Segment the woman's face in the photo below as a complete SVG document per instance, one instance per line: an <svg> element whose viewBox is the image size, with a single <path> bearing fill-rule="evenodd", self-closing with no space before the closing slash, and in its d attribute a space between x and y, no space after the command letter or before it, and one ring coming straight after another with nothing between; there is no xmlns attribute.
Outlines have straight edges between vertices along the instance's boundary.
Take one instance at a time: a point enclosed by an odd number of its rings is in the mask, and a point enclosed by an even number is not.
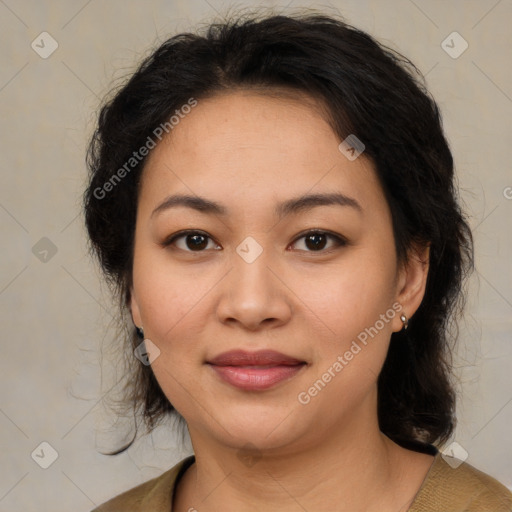
<svg viewBox="0 0 512 512"><path fill-rule="evenodd" d="M339 141L312 100L275 98L251 92L235 92L200 101L148 156L140 191L136 225L131 308L135 324L144 326L145 336L161 351L151 365L163 392L186 420L193 439L239 448L249 442L260 449L311 446L336 432L346 432L376 420L376 381L386 356L391 332L401 330L400 312L412 316L422 298L426 266L397 268L390 212L373 167L363 153L357 158L339 149ZM291 359L230 359L210 364L219 355L232 351L276 351ZM174 200L173 196L190 196L195 203ZM190 234L171 239L182 230L192 230ZM295 203L298 198L311 195L313 199Z"/></svg>

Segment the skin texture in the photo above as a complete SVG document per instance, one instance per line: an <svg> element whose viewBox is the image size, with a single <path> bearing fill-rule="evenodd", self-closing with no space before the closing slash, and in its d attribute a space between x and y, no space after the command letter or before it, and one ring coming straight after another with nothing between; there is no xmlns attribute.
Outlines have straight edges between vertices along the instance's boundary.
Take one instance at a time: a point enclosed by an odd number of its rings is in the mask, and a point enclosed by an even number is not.
<svg viewBox="0 0 512 512"><path fill-rule="evenodd" d="M298 394L308 390L349 348L360 332L373 325L397 301L410 319L423 299L428 268L428 248L418 248L404 267L397 264L390 212L372 164L363 154L352 162L338 149L339 141L312 98L273 97L252 91L236 91L202 100L150 154L142 178L136 225L131 309L135 324L143 327L146 335L161 351L151 366L163 391L187 422L197 461L178 484L174 510L223 511L275 510L406 511L425 476L434 457L401 448L380 432L377 419L377 378L386 356L391 333L403 328L398 312L306 406L298 401ZM243 391L222 381L205 361L231 349L273 349L308 363L297 375L265 391ZM342 193L358 201L363 211L347 206L319 206L280 218L274 215L275 204L305 193ZM153 212L169 195L178 193L204 197L226 207L226 215L205 214L182 206ZM348 240L342 247L327 237L320 251L300 237L305 230L312 229L331 231ZM185 236L164 247L170 236L184 229L200 230L209 236L200 251ZM248 235L256 240L263 252L249 264L235 250Z"/></svg>

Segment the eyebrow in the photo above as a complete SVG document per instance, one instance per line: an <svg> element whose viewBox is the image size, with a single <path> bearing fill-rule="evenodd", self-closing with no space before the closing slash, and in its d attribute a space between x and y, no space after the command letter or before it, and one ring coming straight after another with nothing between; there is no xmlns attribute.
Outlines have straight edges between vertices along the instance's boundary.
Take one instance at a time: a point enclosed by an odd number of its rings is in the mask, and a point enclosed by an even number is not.
<svg viewBox="0 0 512 512"><path fill-rule="evenodd" d="M289 199L276 205L274 211L275 215L279 218L292 214L303 212L319 206L328 206L335 205L353 208L360 213L364 211L359 203L353 198L340 193L320 193L318 194L308 194ZM212 214L226 216L228 212L226 207L214 201L199 196L183 195L179 194L169 196L153 210L151 217L175 207L187 207L206 214Z"/></svg>

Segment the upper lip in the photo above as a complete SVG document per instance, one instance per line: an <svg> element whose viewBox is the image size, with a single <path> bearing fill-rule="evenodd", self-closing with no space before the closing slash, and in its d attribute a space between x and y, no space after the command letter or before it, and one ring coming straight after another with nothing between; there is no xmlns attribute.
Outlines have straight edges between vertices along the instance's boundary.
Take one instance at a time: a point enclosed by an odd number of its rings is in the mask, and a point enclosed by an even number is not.
<svg viewBox="0 0 512 512"><path fill-rule="evenodd" d="M293 365L305 363L305 361L271 350L262 350L253 352L249 352L242 350L234 350L222 353L206 362L218 366L244 366L267 365Z"/></svg>

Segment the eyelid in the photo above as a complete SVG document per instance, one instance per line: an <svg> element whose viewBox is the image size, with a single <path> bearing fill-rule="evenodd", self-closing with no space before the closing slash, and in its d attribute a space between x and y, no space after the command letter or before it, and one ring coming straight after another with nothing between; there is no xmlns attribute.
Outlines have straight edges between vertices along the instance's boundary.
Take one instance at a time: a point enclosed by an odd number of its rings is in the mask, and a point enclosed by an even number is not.
<svg viewBox="0 0 512 512"><path fill-rule="evenodd" d="M181 230L166 238L161 244L164 247L170 246L178 239L185 236L193 234L198 234L203 236L213 241L216 245L220 245L213 237L206 232L198 229L187 229L185 230ZM205 252L203 251L184 251L192 253L196 252Z"/></svg>
<svg viewBox="0 0 512 512"><path fill-rule="evenodd" d="M323 235L335 241L336 246L326 250L322 249L318 251L308 251L300 250L303 252L314 254L316 253L321 254L326 254L331 252L331 251L344 246L349 245L349 241L341 235L321 228L310 228L298 234L295 238L287 247L287 248L295 244L299 240L311 234L318 234ZM170 246L178 239L186 236L190 234L199 234L214 242L217 246L221 245L211 236L207 232L197 229L186 229L175 233L164 240L161 244L164 248ZM192 253L196 253L207 252L204 250L198 251L186 250L181 251Z"/></svg>
<svg viewBox="0 0 512 512"><path fill-rule="evenodd" d="M312 234L317 234L324 235L331 239L335 241L336 246L329 249L316 251L301 251L316 254L314 253L322 254L326 254L330 252L334 249L345 246L349 244L348 240L340 234L327 230L319 228L311 228L298 234L294 240L289 246L293 245L300 239Z"/></svg>

